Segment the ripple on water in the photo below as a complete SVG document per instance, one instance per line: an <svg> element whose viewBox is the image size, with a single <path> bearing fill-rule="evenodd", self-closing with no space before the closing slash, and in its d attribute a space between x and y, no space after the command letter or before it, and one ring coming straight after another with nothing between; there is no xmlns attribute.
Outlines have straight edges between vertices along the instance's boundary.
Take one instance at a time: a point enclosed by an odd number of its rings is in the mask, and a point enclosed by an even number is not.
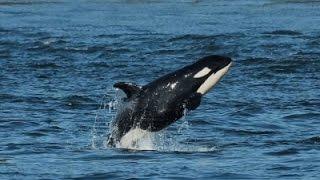
<svg viewBox="0 0 320 180"><path fill-rule="evenodd" d="M284 156L295 155L299 153L299 150L295 148L290 148L282 150L278 151L275 151L266 153L267 155L278 156Z"/></svg>
<svg viewBox="0 0 320 180"><path fill-rule="evenodd" d="M51 134L55 134L59 133L64 132L64 129L58 126L52 125L53 126L49 126L44 128L36 129L26 132L22 133L29 136L34 137L46 136Z"/></svg>
<svg viewBox="0 0 320 180"><path fill-rule="evenodd" d="M64 106L65 106L71 109L98 109L100 105L99 103L92 99L87 96L81 95L69 95L71 96L67 96L61 99L63 100Z"/></svg>
<svg viewBox="0 0 320 180"><path fill-rule="evenodd" d="M48 99L46 98L34 96L20 96L9 94L0 94L0 99L2 102L17 103L23 103L21 102L32 104L46 104Z"/></svg>
<svg viewBox="0 0 320 180"><path fill-rule="evenodd" d="M81 176L79 176L71 177L71 179L79 180L96 179L108 179L119 178L123 176L118 174L120 174L118 170L117 172L100 173L92 173Z"/></svg>
<svg viewBox="0 0 320 180"><path fill-rule="evenodd" d="M296 114L296 113L285 116L283 118L287 120L318 120L320 117L320 113L315 113L311 112L309 113L300 113Z"/></svg>
<svg viewBox="0 0 320 180"><path fill-rule="evenodd" d="M299 143L306 144L315 145L319 145L320 143L320 136L315 136L310 138L309 138L299 141Z"/></svg>
<svg viewBox="0 0 320 180"><path fill-rule="evenodd" d="M115 160L138 160L149 159L153 159L153 157L148 155L134 154L134 153L132 154L128 154L110 155L88 155L80 157L79 160L88 161L92 161L99 160L97 161ZM117 149L117 151L130 152L137 152L133 150L122 149Z"/></svg>
<svg viewBox="0 0 320 180"><path fill-rule="evenodd" d="M214 40L212 39L216 36L201 35L193 34L188 34L186 35L181 35L173 37L168 40L168 42L181 41L189 41L189 40L193 41L210 40Z"/></svg>
<svg viewBox="0 0 320 180"><path fill-rule="evenodd" d="M55 69L60 68L62 67L57 64L53 62L32 62L34 63L30 63L28 66L31 68L40 69Z"/></svg>
<svg viewBox="0 0 320 180"><path fill-rule="evenodd" d="M11 143L5 144L5 150L2 154L0 151L0 154L13 155L26 155L42 153L55 152L58 150L62 150L66 148L65 147L64 144L55 143L49 142L51 143L42 143L39 142L35 143Z"/></svg>
<svg viewBox="0 0 320 180"><path fill-rule="evenodd" d="M244 136L261 135L273 135L280 134L280 132L276 131L271 131L263 130L259 131L255 130L251 130L235 129L223 129L224 132L229 134L233 134L239 136Z"/></svg>
<svg viewBox="0 0 320 180"><path fill-rule="evenodd" d="M21 128L36 127L40 125L39 123L33 121L23 120L25 119L8 118L3 118L0 123L0 127L4 128L15 129Z"/></svg>
<svg viewBox="0 0 320 180"><path fill-rule="evenodd" d="M63 3L60 1L20 1L14 2L16 1L12 2L14 1L1 1L0 4L0 6L14 6L27 5L31 6L29 5L45 4L52 4Z"/></svg>
<svg viewBox="0 0 320 180"><path fill-rule="evenodd" d="M210 175L204 176L205 180L206 178L211 179L254 179L250 174L240 173L222 173L220 174L221 173L214 175Z"/></svg>
<svg viewBox="0 0 320 180"><path fill-rule="evenodd" d="M109 62L101 61L96 61L94 62L90 62L86 65L89 67L100 68L106 68L113 67Z"/></svg>
<svg viewBox="0 0 320 180"><path fill-rule="evenodd" d="M299 167L293 166L289 166L285 165L275 164L274 166L273 164L271 168L268 168L268 170L285 171L288 171L296 169L300 168Z"/></svg>
<svg viewBox="0 0 320 180"><path fill-rule="evenodd" d="M302 33L297 31L289 30L274 30L276 31L265 32L262 34L277 35L284 35L295 36L302 35Z"/></svg>
<svg viewBox="0 0 320 180"><path fill-rule="evenodd" d="M10 50L1 50L0 48L0 58L10 58L11 57L11 53Z"/></svg>
<svg viewBox="0 0 320 180"><path fill-rule="evenodd" d="M192 119L194 120L190 120L190 124L193 126L199 126L212 124L212 122L209 122L203 119Z"/></svg>

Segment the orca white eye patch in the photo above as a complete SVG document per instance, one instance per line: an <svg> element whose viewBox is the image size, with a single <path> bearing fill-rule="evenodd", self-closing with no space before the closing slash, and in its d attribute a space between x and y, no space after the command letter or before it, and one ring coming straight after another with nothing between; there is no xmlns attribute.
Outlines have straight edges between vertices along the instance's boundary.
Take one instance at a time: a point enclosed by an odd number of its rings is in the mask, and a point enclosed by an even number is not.
<svg viewBox="0 0 320 180"><path fill-rule="evenodd" d="M196 78L200 78L203 77L209 73L210 73L211 69L207 67L204 68L197 73L192 77Z"/></svg>

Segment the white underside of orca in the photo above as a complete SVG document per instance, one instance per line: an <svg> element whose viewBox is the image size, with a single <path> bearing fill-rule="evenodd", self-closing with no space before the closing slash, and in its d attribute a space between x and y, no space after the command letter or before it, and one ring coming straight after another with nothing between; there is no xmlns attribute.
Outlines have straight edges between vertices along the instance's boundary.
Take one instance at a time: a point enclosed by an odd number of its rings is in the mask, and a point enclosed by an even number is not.
<svg viewBox="0 0 320 180"><path fill-rule="evenodd" d="M221 78L228 70L231 65L231 62L229 65L225 67L213 74L208 77L202 85L198 88L197 92L202 94L206 94Z"/></svg>
<svg viewBox="0 0 320 180"><path fill-rule="evenodd" d="M153 136L152 132L138 128L133 128L135 129L132 129L121 138L119 143L117 144L118 148L130 149L141 150L154 150L154 145L152 139L153 141Z"/></svg>

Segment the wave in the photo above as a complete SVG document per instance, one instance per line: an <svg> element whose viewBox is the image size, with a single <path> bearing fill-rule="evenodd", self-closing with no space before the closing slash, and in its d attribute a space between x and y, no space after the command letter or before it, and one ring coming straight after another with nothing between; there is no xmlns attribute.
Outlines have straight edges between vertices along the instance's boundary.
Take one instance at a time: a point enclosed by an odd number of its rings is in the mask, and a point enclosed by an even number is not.
<svg viewBox="0 0 320 180"><path fill-rule="evenodd" d="M276 35L284 35L295 36L302 35L302 33L297 31L289 30L274 30L276 31L265 32L261 34Z"/></svg>
<svg viewBox="0 0 320 180"><path fill-rule="evenodd" d="M294 114L288 115L282 118L285 118L283 119L294 120L304 120L313 119L315 120L320 118L320 113L297 113L299 114Z"/></svg>
<svg viewBox="0 0 320 180"><path fill-rule="evenodd" d="M297 142L304 144L317 145L319 145L320 143L320 136L314 136L310 138L308 138Z"/></svg>
<svg viewBox="0 0 320 180"><path fill-rule="evenodd" d="M286 149L278 151L270 152L266 153L267 155L278 156L282 156L295 155L299 153L299 150L295 148L290 148Z"/></svg>
<svg viewBox="0 0 320 180"><path fill-rule="evenodd" d="M0 2L0 6L8 6L23 5L29 5L44 4L55 4L62 3L62 1L48 1L40 0L34 1L36 0L31 1L27 0L23 0L21 1L2 1Z"/></svg>
<svg viewBox="0 0 320 180"><path fill-rule="evenodd" d="M176 36L172 38L169 39L168 42L171 42L185 40L213 40L215 36L205 35L204 35L189 34L185 35L182 35Z"/></svg>
<svg viewBox="0 0 320 180"><path fill-rule="evenodd" d="M33 130L31 131L25 132L22 134L32 137L38 137L50 135L52 133L56 134L57 133L63 132L64 130L64 129L58 126L50 126L45 128Z"/></svg>
<svg viewBox="0 0 320 180"><path fill-rule="evenodd" d="M28 66L32 68L39 69L53 69L60 68L62 67L53 62L32 62L34 63L30 63Z"/></svg>
<svg viewBox="0 0 320 180"><path fill-rule="evenodd" d="M22 103L21 102L33 104L44 104L48 102L48 99L43 97L31 96L17 96L17 95L1 93L0 96L0 100L3 102Z"/></svg>
<svg viewBox="0 0 320 180"><path fill-rule="evenodd" d="M275 131L265 131L249 130L233 129L224 129L225 134L226 133L233 134L240 136L244 136L257 135L270 135L279 134L279 132Z"/></svg>
<svg viewBox="0 0 320 180"><path fill-rule="evenodd" d="M98 61L94 62L90 62L86 65L90 67L101 68L99 67L105 68L114 67L109 63L111 62Z"/></svg>
<svg viewBox="0 0 320 180"><path fill-rule="evenodd" d="M73 109L97 109L99 106L99 104L94 100L86 96L82 95L71 95L62 98L62 101L66 107Z"/></svg>
<svg viewBox="0 0 320 180"><path fill-rule="evenodd" d="M23 129L30 127L32 127L39 126L40 124L36 122L29 121L21 119L3 118L2 118L0 123L0 127L4 129L12 129L16 130L20 128Z"/></svg>

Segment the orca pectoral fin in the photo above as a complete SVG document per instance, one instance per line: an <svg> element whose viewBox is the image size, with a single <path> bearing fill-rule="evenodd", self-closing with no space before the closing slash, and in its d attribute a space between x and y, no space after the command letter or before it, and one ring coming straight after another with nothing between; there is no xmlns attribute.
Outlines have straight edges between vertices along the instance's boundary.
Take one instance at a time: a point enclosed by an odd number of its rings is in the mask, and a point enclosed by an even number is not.
<svg viewBox="0 0 320 180"><path fill-rule="evenodd" d="M197 108L200 104L201 103L201 99L202 95L199 93L195 93L193 94L187 99L186 104L186 108L189 110L193 110Z"/></svg>
<svg viewBox="0 0 320 180"><path fill-rule="evenodd" d="M116 83L113 85L114 87L122 90L127 96L127 98L129 98L133 96L135 94L139 93L141 91L141 87L137 85L130 83L123 82L120 82Z"/></svg>

